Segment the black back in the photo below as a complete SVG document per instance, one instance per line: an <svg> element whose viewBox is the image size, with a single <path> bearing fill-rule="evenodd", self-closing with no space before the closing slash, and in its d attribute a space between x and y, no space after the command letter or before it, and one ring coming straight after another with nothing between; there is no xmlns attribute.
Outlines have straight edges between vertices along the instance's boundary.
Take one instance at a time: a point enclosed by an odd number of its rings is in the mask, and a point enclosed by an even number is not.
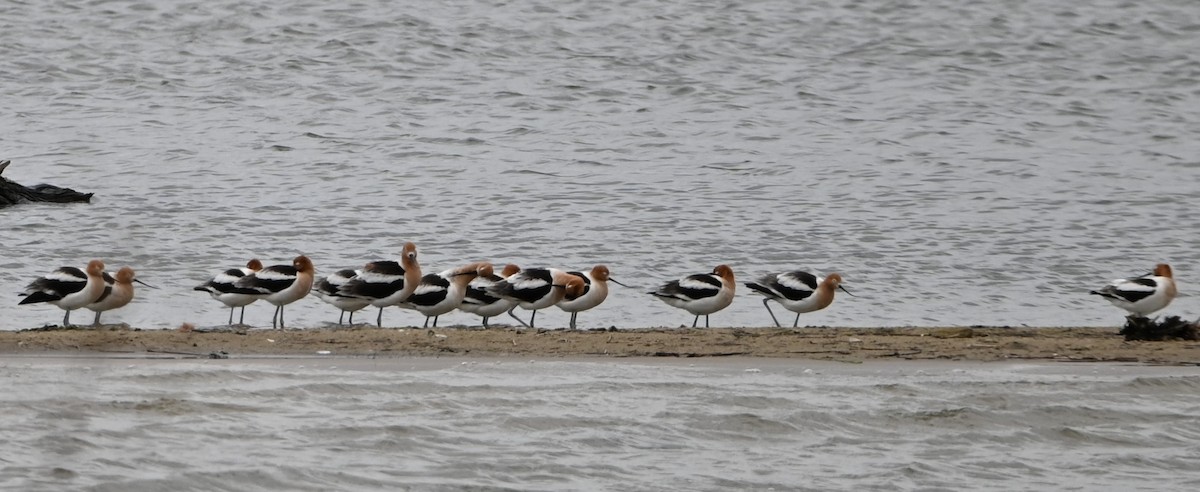
<svg viewBox="0 0 1200 492"><path fill-rule="evenodd" d="M506 297L517 299L523 302L534 302L548 295L553 288L553 278L549 269L537 268L523 270L523 276L543 280L545 284L536 288L530 288L516 289L506 281L498 283L492 290Z"/></svg>
<svg viewBox="0 0 1200 492"><path fill-rule="evenodd" d="M449 280L437 274L427 274L422 277L421 283L440 287L440 289L430 289L424 292L419 293L415 292L407 298L407 302L421 306L432 306L446 299L450 283Z"/></svg>
<svg viewBox="0 0 1200 492"><path fill-rule="evenodd" d="M342 291L354 296L372 299L382 299L403 290L405 286L404 274L406 270L399 262L391 260L383 260L370 263L365 266L364 270L371 273L386 275L399 276L396 280L389 282L365 282L356 278L348 283Z"/></svg>
<svg viewBox="0 0 1200 492"><path fill-rule="evenodd" d="M81 269L74 267L60 267L57 272L81 279L80 281L65 281L43 277L38 278L29 284L26 289L29 294L18 305L61 300L68 295L83 290L86 285L87 275Z"/></svg>

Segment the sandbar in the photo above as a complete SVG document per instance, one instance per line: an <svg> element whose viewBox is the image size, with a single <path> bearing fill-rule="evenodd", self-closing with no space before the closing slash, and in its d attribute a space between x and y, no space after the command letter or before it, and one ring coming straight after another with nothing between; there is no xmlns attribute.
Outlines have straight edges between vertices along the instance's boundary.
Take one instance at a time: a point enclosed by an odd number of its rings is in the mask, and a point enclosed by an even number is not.
<svg viewBox="0 0 1200 492"><path fill-rule="evenodd" d="M751 328L666 328L567 330L543 330L496 327L485 329L465 327L433 328L379 328L368 325L278 330L245 327L197 329L187 327L176 330L141 329L120 325L98 327L62 328L53 327L15 331L0 331L0 354L47 355L75 354L144 355L185 358L323 355L385 357L424 356L489 357L670 357L674 358L753 357L786 358L849 362L876 360L932 360L987 361L1037 360L1072 362L1122 362L1170 365L1200 365L1200 341L1126 341L1117 327L1015 327Z"/></svg>

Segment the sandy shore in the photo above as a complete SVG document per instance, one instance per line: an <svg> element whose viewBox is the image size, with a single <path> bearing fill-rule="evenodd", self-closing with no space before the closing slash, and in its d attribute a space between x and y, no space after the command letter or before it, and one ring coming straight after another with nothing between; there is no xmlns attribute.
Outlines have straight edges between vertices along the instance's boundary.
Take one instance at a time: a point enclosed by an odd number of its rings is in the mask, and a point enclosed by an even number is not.
<svg viewBox="0 0 1200 492"><path fill-rule="evenodd" d="M811 328L794 329L754 328L593 330L585 331L445 328L429 329L380 329L366 326L294 330L244 329L191 330L143 330L112 326L97 328L53 328L19 331L0 331L0 354L50 354L73 353L145 354L182 357L291 355L386 356L503 356L708 357L731 356L794 358L856 362L878 359L998 361L1020 359L1074 361L1108 361L1200 365L1200 343L1183 341L1149 342L1126 342L1116 328Z"/></svg>

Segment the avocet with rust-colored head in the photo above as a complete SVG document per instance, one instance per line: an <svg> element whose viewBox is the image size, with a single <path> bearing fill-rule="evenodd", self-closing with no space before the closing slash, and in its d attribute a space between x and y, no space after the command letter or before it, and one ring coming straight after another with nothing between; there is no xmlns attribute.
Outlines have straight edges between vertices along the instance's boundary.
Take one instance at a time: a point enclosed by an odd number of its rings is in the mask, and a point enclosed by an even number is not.
<svg viewBox="0 0 1200 492"><path fill-rule="evenodd" d="M101 260L91 260L84 271L74 267L62 267L30 283L20 295L25 297L17 304L21 305L46 302L65 310L63 326L70 326L69 315L72 310L84 307L100 298L104 291L106 284L103 278L105 266Z"/></svg>
<svg viewBox="0 0 1200 492"><path fill-rule="evenodd" d="M489 276L493 274L493 268L491 264L486 262L479 262L433 274L426 274L412 294L401 306L413 309L427 316L423 327L429 327L430 318L433 318L433 327L436 328L438 317L456 309L461 305L466 294L468 283L480 276Z"/></svg>
<svg viewBox="0 0 1200 492"><path fill-rule="evenodd" d="M274 265L240 278L235 283L236 287L258 291L263 300L276 306L272 321L272 328L284 329L284 306L305 297L311 290L314 282L315 269L310 259L304 255L296 256L290 265Z"/></svg>
<svg viewBox="0 0 1200 492"><path fill-rule="evenodd" d="M566 297L577 297L582 294L584 286L583 280L562 270L542 268L534 268L520 271L508 277L489 288L488 293L495 296L511 300L515 305L508 310L509 315L526 327L535 328L536 311L554 305ZM532 311L530 322L526 323L513 312L518 307Z"/></svg>
<svg viewBox="0 0 1200 492"><path fill-rule="evenodd" d="M385 307L397 305L407 300L421 282L422 274L417 258L417 249L414 243L408 242L404 244L400 260L379 260L366 264L361 271L340 289L339 293L369 301L370 305L378 307L377 326L382 327L382 314Z"/></svg>
<svg viewBox="0 0 1200 492"><path fill-rule="evenodd" d="M96 313L93 325L99 325L101 313L123 307L130 303L134 296L134 290L133 283L139 283L147 287L154 288L137 279L134 270L127 265L118 270L115 276L111 276L106 272L102 275L106 284L103 295L94 302L85 306Z"/></svg>
<svg viewBox="0 0 1200 492"><path fill-rule="evenodd" d="M1171 267L1167 264L1161 263L1156 265L1154 271L1143 276L1114 280L1108 285L1098 290L1090 291L1090 294L1099 295L1105 298L1118 307L1130 312L1134 316L1144 317L1165 307L1170 304L1177 294L1177 290Z"/></svg>
<svg viewBox="0 0 1200 492"><path fill-rule="evenodd" d="M343 324L343 318L349 312L349 324L353 325L353 314L371 304L368 300L343 294L341 290L352 278L361 273L361 270L343 269L318 279L314 284L313 291L320 299L340 310L338 325Z"/></svg>
<svg viewBox="0 0 1200 492"><path fill-rule="evenodd" d="M736 287L734 273L728 265L718 265L711 273L691 275L668 282L650 293L667 304L687 311L695 316L692 327L696 327L699 316L703 315L706 319L705 327L709 327L709 315L723 309L732 303Z"/></svg>
<svg viewBox="0 0 1200 492"><path fill-rule="evenodd" d="M797 327L800 314L824 309L833 302L835 291L839 289L849 295L853 295L841 285L843 280L840 274L834 273L823 278L804 271L797 270L788 272L763 276L756 282L746 282L745 285L756 293L764 296L763 302L777 327L781 326L769 307L769 301L775 301L790 311L797 313L793 328Z"/></svg>
<svg viewBox="0 0 1200 492"><path fill-rule="evenodd" d="M236 281L245 276L261 270L263 266L260 260L252 259L247 262L246 267L228 269L216 275L205 283L195 287L194 290L208 292L213 299L217 300L231 309L228 324L232 326L232 317L235 308L241 308L239 319L239 324L244 324L244 308L261 297L259 291L246 288L239 288L235 286Z"/></svg>
<svg viewBox="0 0 1200 492"><path fill-rule="evenodd" d="M479 275L469 283L463 301L458 308L462 311L482 316L482 326L487 329L490 318L506 312L515 305L514 301L487 293L488 289L504 279L513 275L521 270L519 266L514 264L506 264L499 276L493 272L491 275Z"/></svg>
<svg viewBox="0 0 1200 492"><path fill-rule="evenodd" d="M591 309L600 305L607 297L609 292L608 285L609 280L621 286L629 287L612 278L609 269L604 265L597 265L587 272L572 271L567 273L581 278L584 283L583 293L577 297L565 297L555 305L564 311L571 313L569 325L570 329L576 329L576 319L579 312Z"/></svg>

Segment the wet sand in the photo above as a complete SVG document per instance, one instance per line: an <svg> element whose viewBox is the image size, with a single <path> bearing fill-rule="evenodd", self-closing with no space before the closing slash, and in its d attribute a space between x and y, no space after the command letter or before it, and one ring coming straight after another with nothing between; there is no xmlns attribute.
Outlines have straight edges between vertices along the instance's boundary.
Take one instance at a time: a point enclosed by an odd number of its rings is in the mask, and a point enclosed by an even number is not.
<svg viewBox="0 0 1200 492"><path fill-rule="evenodd" d="M1116 328L1024 328L990 327L956 328L723 328L701 329L667 328L577 331L500 328L377 328L368 326L291 330L241 328L201 330L140 330L118 325L96 328L48 328L19 331L0 331L0 354L122 354L173 357L236 357L306 355L365 356L489 356L553 357L566 356L637 357L717 357L728 356L790 358L852 362L882 359L991 361L1010 360L1109 361L1161 364L1200 365L1200 341L1125 341Z"/></svg>

